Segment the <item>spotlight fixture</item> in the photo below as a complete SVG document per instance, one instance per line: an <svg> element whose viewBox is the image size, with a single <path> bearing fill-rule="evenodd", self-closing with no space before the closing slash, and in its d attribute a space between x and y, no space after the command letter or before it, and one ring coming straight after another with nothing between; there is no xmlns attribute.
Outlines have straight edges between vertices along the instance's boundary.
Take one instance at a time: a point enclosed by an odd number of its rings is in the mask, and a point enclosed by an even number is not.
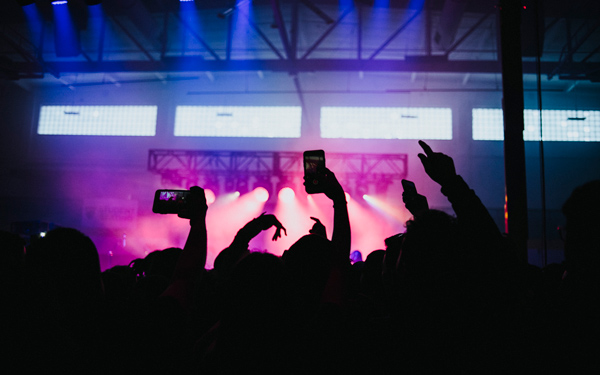
<svg viewBox="0 0 600 375"><path fill-rule="evenodd" d="M279 177L279 181L276 185L276 191L280 192L279 191L286 187L296 191L296 186L292 178L288 177Z"/></svg>
<svg viewBox="0 0 600 375"><path fill-rule="evenodd" d="M289 187L283 187L283 188L279 190L278 197L281 201L285 202L289 202L288 203L293 201L295 197L295 193L293 189Z"/></svg>
<svg viewBox="0 0 600 375"><path fill-rule="evenodd" d="M258 187L257 187L253 190L253 194L255 198L258 202L264 203L268 201L270 196L268 191L264 188L260 186Z"/></svg>
<svg viewBox="0 0 600 375"><path fill-rule="evenodd" d="M259 187L264 188L268 194L268 196L272 196L273 194L273 184L271 181L270 177L266 176L258 176L256 182L252 185L255 190Z"/></svg>

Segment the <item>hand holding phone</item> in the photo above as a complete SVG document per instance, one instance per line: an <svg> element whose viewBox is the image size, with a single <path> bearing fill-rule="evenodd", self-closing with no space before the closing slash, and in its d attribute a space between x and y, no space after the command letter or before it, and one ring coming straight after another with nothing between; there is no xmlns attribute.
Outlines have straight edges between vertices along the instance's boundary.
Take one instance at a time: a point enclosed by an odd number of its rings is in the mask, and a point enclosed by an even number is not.
<svg viewBox="0 0 600 375"><path fill-rule="evenodd" d="M415 183L411 181L403 179L402 184L404 191L402 195L403 201L405 204L405 206L415 217L430 209L429 208L428 203L426 197L422 195L418 194Z"/></svg>
<svg viewBox="0 0 600 375"><path fill-rule="evenodd" d="M155 193L152 210L154 213L165 214L176 214L180 217L190 219L196 218L200 215L205 215L207 206L203 188L195 186L188 190L178 190L158 189Z"/></svg>
<svg viewBox="0 0 600 375"><path fill-rule="evenodd" d="M190 195L190 191L186 190L175 190L159 189L155 193L152 210L154 213L165 214L178 214L186 205Z"/></svg>

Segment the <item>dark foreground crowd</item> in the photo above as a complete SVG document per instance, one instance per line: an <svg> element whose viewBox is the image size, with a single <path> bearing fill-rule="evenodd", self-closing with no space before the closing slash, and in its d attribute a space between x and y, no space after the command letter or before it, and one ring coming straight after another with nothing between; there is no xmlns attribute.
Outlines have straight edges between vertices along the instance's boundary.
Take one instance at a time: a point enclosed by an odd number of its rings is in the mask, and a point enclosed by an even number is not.
<svg viewBox="0 0 600 375"><path fill-rule="evenodd" d="M599 300L600 272L600 181L592 181L574 190L562 209L566 218L565 263L540 269L519 262L511 242L502 235L478 197L456 173L452 159L420 142L425 152L419 155L426 172L452 204L456 217L428 208L425 196L402 196L414 218L406 223L406 232L385 239L386 249L373 251L364 262L350 263L350 227L344 191L331 171L327 170L325 194L334 203L334 225L330 240L318 219L309 233L296 241L282 256L248 251L249 241L263 230L275 228L274 241L286 230L274 215L263 214L247 223L216 259L212 270L205 269L207 248L206 203L203 188L191 187L190 206L180 216L190 220L190 230L184 249L172 248L153 252L145 258L100 272L98 253L91 239L75 229L58 228L24 250L21 239L3 231L1 240L0 311L2 373L185 373L214 374L247 373L309 374L388 373L598 373L600 358Z"/></svg>

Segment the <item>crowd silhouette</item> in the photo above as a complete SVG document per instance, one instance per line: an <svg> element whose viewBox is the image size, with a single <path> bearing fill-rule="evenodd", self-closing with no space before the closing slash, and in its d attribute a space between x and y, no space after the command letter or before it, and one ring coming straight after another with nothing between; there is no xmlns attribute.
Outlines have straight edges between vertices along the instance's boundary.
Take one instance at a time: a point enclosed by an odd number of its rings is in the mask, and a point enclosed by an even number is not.
<svg viewBox="0 0 600 375"><path fill-rule="evenodd" d="M332 171L327 170L324 192L334 206L332 237L317 217L310 232L296 241L282 256L249 251L249 242L261 232L274 228L274 242L287 230L274 215L264 213L241 228L229 246L219 253L212 269L206 269L207 245L206 215L208 208L202 187L192 187L187 209L178 215L191 224L184 249L170 248L148 254L145 258L101 272L97 249L89 237L75 229L57 228L24 250L24 241L11 233L1 232L1 286L3 306L0 319L5 373L57 372L66 373L197 373L201 374L268 373L364 373L429 373L588 372L599 369L600 312L600 181L593 181L575 189L562 208L566 218L565 263L541 268L520 263L511 242L498 229L482 202L456 171L452 158L419 141L424 152L418 155L428 176L436 183L451 204L456 216L429 208L425 196L405 193L402 200L413 216L406 224L406 231L385 239L386 248L374 251L363 261L350 251L351 233L345 192Z"/></svg>

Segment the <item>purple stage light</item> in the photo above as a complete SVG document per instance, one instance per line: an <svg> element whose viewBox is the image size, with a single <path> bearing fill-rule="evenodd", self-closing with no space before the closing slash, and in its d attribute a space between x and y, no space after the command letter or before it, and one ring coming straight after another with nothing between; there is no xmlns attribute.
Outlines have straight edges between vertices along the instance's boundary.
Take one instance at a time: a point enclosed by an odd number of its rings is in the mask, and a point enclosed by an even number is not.
<svg viewBox="0 0 600 375"><path fill-rule="evenodd" d="M65 0L62 0L58 1L54 1L50 4L55 5L64 5L68 3L69 2Z"/></svg>

